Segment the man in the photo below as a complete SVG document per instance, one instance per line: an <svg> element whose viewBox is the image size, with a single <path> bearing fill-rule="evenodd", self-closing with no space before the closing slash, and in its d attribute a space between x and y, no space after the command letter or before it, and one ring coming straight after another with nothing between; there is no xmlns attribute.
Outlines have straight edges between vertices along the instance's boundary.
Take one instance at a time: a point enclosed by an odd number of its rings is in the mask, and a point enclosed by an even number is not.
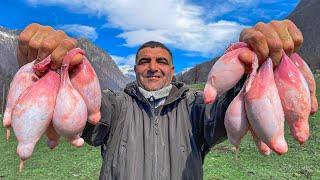
<svg viewBox="0 0 320 180"><path fill-rule="evenodd" d="M183 83L172 81L174 72L173 60L171 51L161 43L152 41L144 44L137 51L135 68L136 82L127 85L124 92L114 93L110 91L103 94L101 112L102 110L102 120L96 125L87 124L82 135L86 142L95 146L102 146L103 163L100 173L100 179L192 179L202 179L202 165L204 157L210 148L226 138L226 133L223 120L227 107L239 91L243 83L244 78L232 89L217 99L214 104L204 105L202 93L190 91ZM239 39L249 44L257 54L261 64L269 55L273 60L275 65L279 64L282 49L289 54L298 49L302 43L303 37L297 27L289 20L273 21L269 24L259 23L253 27L243 30ZM50 27L37 24L30 24L19 36L18 60L20 65L37 58L42 59L51 53L53 62L52 68L56 69L60 67L62 59L68 51L77 46L77 41L67 36L64 32L54 30ZM238 56L242 61L250 65L254 55L250 50ZM75 65L83 59L78 56L70 62Z"/></svg>

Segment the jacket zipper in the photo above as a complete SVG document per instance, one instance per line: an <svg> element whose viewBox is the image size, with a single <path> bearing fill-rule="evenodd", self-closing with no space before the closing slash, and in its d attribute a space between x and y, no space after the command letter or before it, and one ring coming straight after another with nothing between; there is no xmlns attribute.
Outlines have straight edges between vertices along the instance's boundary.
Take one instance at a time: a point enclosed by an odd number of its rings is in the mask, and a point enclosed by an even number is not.
<svg viewBox="0 0 320 180"><path fill-rule="evenodd" d="M156 180L160 179L158 177L158 153L157 149L158 139L158 125L156 112L156 108L152 107L153 114L154 132L155 130L154 135L154 155L155 159L154 164L155 171L154 172L155 180Z"/></svg>
<svg viewBox="0 0 320 180"><path fill-rule="evenodd" d="M158 153L157 149L158 139L158 124L157 120L158 114L162 109L162 104L161 107L159 110L159 112L156 112L156 109L158 108L154 108L147 99L144 98L144 102L146 102L151 109L152 113L151 111L152 118L154 125L153 124L154 133L153 131L154 145L154 158L155 156L154 165L154 179L157 180L159 179L158 162ZM136 96L137 96L135 92L134 94Z"/></svg>

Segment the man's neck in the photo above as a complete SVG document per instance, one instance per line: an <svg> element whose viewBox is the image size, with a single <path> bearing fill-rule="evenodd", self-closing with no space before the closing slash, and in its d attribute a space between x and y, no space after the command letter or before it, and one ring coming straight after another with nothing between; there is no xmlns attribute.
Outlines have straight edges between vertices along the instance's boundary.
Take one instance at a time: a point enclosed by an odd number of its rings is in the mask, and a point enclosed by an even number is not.
<svg viewBox="0 0 320 180"><path fill-rule="evenodd" d="M170 83L169 85L161 89L154 91L148 91L144 89L140 86L139 85L139 90L146 99L150 99L152 96L155 100L159 99L164 98L168 96L172 88L172 86Z"/></svg>

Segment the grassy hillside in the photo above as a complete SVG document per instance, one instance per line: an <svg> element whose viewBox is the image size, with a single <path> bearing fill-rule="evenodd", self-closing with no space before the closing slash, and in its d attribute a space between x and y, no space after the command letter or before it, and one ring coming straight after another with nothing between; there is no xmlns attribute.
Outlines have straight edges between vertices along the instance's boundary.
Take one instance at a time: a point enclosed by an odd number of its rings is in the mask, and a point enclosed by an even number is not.
<svg viewBox="0 0 320 180"><path fill-rule="evenodd" d="M222 143L213 148L206 158L204 166L204 179L293 179L320 179L320 113L310 118L310 128L311 136L304 146L300 146L293 140L288 131L286 131L286 136L289 146L289 152L283 156L278 156L273 153L271 156L267 157L260 155L250 137L245 137L241 145L238 162L235 159L235 154L232 147L228 141ZM32 158L26 161L24 171L20 173L18 171L19 160L15 152L17 143L12 135L9 142L5 142L5 130L1 125L0 130L0 179L98 179L101 164L100 149L86 145L80 149L72 147L63 140L55 150L50 150L45 143L45 139L42 139L37 145L33 154ZM204 84L191 86L202 90ZM320 81L318 81L318 87L320 87Z"/></svg>
<svg viewBox="0 0 320 180"><path fill-rule="evenodd" d="M57 148L53 150L49 149L46 145L46 139L42 138L35 148L32 158L25 162L25 168L22 172L18 173L19 159L16 153L16 149L17 143L13 135L8 143L5 140L5 129L1 126L0 131L0 179L96 179L98 178L101 165L100 149L85 145L81 150L71 146L63 139Z"/></svg>
<svg viewBox="0 0 320 180"><path fill-rule="evenodd" d="M289 149L287 154L279 156L274 153L270 156L266 157L259 154L250 136L246 136L241 145L239 156L239 161L235 160L235 154L232 147L228 141L222 143L213 148L206 158L204 167L205 171L205 179L281 179L320 179L320 128L319 114L310 118L311 136L304 146L300 146L296 141L295 142L288 131L286 133L286 140L288 141Z"/></svg>

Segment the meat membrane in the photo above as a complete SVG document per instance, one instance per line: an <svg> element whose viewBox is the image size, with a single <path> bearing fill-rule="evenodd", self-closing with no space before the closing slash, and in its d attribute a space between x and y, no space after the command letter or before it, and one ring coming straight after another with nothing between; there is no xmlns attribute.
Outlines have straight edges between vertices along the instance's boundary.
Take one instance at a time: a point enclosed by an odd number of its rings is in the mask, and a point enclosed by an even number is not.
<svg viewBox="0 0 320 180"><path fill-rule="evenodd" d="M254 133L256 135L274 151L279 154L283 154L287 152L288 148L287 144L284 137L284 113L282 108L280 99L277 88L274 81L272 60L269 57L262 65L257 73L253 79L250 88L246 89L245 96L245 106L247 114L248 119Z"/></svg>
<svg viewBox="0 0 320 180"><path fill-rule="evenodd" d="M275 80L280 97L285 116L285 118L289 125L291 133L296 140L302 145L309 137L309 125L308 120L311 109L311 101L309 88L307 83L305 79L302 74L285 53L283 53L282 59L280 63L275 70L274 74Z"/></svg>
<svg viewBox="0 0 320 180"><path fill-rule="evenodd" d="M311 114L315 114L318 110L318 101L316 95L316 83L313 75L311 70L308 65L297 53L293 53L290 57L290 58L293 62L298 68L304 77L308 85L309 91L310 91L311 101Z"/></svg>
<svg viewBox="0 0 320 180"><path fill-rule="evenodd" d="M85 126L87 119L87 108L85 102L80 94L72 85L69 76L68 72L70 60L76 55L82 52L76 49L68 52L68 54L64 57L63 62L61 68L61 73L60 88L57 97L56 104L54 109L53 120L52 120L54 128L58 134L65 137L69 140L71 144L77 147L81 147L84 143L84 140L80 136L80 134L83 130Z"/></svg>
<svg viewBox="0 0 320 180"><path fill-rule="evenodd" d="M37 75L35 73L33 69L34 61L33 61L21 67L15 75L12 81L11 81L8 93L7 100L6 108L4 113L3 122L3 126L7 128L6 139L8 142L10 135L11 119L12 111L16 103L16 102L20 96L25 90L39 79Z"/></svg>
<svg viewBox="0 0 320 180"><path fill-rule="evenodd" d="M52 121L46 131L47 138L48 138L47 140L47 144L50 149L54 149L57 145L58 146L60 136L55 130L53 126Z"/></svg>
<svg viewBox="0 0 320 180"><path fill-rule="evenodd" d="M100 120L101 116L100 112L101 102L102 97L101 96L101 90L99 80L93 68L87 58L84 56L82 63L75 67L70 74L70 76L71 82L74 88L79 92L86 104L88 112L88 121L93 124L97 124ZM80 52L84 53L83 51Z"/></svg>
<svg viewBox="0 0 320 180"><path fill-rule="evenodd" d="M213 66L209 73L207 81L204 90L204 101L206 104L214 102L216 98L236 85L236 84L242 77L245 71L245 66L240 60L238 56L242 53L246 51L251 51L245 43L236 43L229 47L225 54L217 60L217 61Z"/></svg>
<svg viewBox="0 0 320 180"><path fill-rule="evenodd" d="M56 99L59 87L60 77L55 71L49 71L41 78L36 82L29 87L20 95L14 108L12 114L12 126L15 134L18 141L17 152L20 158L20 170L22 170L23 166L25 160L31 157L34 148L36 144L40 138L47 129L49 125L52 118Z"/></svg>
<svg viewBox="0 0 320 180"><path fill-rule="evenodd" d="M243 88L239 93L234 99L228 107L225 117L224 122L226 128L228 139L236 148L238 151L240 143L241 139L245 136L248 130L249 126L246 113L245 110L244 97Z"/></svg>

